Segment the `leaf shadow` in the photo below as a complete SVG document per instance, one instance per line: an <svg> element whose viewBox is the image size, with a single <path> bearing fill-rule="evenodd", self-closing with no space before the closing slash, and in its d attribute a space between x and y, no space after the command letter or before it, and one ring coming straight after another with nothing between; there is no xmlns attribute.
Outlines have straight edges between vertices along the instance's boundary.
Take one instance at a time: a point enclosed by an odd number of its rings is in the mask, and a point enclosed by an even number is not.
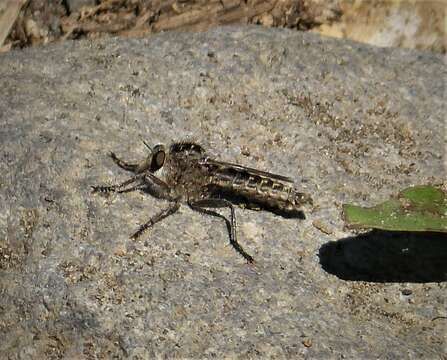
<svg viewBox="0 0 447 360"><path fill-rule="evenodd" d="M414 283L441 282L447 281L447 234L431 232L401 232L376 230L370 232L326 243L319 250L320 263L325 271L344 280L377 282L381 283L388 282L410 282Z"/></svg>

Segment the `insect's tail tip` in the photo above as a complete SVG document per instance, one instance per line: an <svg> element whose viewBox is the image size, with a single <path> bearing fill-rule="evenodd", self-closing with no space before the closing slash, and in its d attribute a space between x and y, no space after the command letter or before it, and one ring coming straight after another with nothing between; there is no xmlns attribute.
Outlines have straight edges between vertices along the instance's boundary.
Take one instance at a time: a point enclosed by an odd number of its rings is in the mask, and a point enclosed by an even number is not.
<svg viewBox="0 0 447 360"><path fill-rule="evenodd" d="M303 193L299 193L299 197L301 204L305 205L306 204L312 206L314 205L314 203L312 198L309 194Z"/></svg>

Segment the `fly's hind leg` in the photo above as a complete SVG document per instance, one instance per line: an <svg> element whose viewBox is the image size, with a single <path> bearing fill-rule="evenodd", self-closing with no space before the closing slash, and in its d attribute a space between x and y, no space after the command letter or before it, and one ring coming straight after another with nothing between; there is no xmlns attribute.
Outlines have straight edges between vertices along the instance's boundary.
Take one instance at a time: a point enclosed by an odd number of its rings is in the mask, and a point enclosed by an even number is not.
<svg viewBox="0 0 447 360"><path fill-rule="evenodd" d="M253 257L247 253L237 241L236 228L236 220L234 208L232 204L228 201L224 199L206 199L204 200L199 200L194 202L190 202L189 205L193 210L206 214L222 218L225 220L228 230L231 244L236 251L246 259L249 263L253 263L254 261ZM209 208L223 208L225 207L229 208L231 212L230 222L222 215L212 210L209 210Z"/></svg>
<svg viewBox="0 0 447 360"><path fill-rule="evenodd" d="M171 215L178 211L179 207L180 207L180 203L176 202L172 202L168 208L163 210L152 217L149 221L142 225L140 227L131 237L131 239L136 239L140 237L143 233L151 227L158 222Z"/></svg>

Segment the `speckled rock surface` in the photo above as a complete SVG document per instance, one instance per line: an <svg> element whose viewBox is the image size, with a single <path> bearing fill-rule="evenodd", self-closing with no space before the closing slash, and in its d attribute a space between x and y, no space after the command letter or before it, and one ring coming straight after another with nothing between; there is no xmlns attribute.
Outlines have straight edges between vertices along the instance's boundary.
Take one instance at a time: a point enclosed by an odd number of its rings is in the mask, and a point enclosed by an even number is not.
<svg viewBox="0 0 447 360"><path fill-rule="evenodd" d="M426 53L393 49L382 49L288 31L257 28L225 28L198 34L165 33L143 40L103 40L96 42L72 42L0 56L0 351L4 359L64 358L267 358L382 358L440 358L445 355L447 255L447 237L437 234L355 233L344 230L339 211L343 202L372 205L412 184L443 181L446 177L445 130L445 92L446 68L441 57ZM218 158L294 177L298 188L313 195L315 207L306 211L306 220L288 219L266 212L237 209L239 240L255 258L256 264L250 267L229 245L224 221L193 212L186 206L177 214L160 223L136 242L128 236L167 203L138 192L106 197L90 194L90 185L120 182L129 176L106 156L111 150L126 159L142 159L147 151L141 140L154 144L184 138L194 138Z"/></svg>

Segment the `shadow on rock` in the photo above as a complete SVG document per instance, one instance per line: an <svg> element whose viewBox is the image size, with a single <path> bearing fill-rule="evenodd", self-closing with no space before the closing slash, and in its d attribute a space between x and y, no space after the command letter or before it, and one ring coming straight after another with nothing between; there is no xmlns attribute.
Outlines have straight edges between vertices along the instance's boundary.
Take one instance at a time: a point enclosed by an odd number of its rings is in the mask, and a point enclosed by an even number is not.
<svg viewBox="0 0 447 360"><path fill-rule="evenodd" d="M420 233L410 232L398 232L374 230L367 233L327 243L322 246L319 251L320 263L324 270L344 280L379 282L412 282L416 283L435 282L443 282L447 280L447 235L440 233L424 232Z"/></svg>

